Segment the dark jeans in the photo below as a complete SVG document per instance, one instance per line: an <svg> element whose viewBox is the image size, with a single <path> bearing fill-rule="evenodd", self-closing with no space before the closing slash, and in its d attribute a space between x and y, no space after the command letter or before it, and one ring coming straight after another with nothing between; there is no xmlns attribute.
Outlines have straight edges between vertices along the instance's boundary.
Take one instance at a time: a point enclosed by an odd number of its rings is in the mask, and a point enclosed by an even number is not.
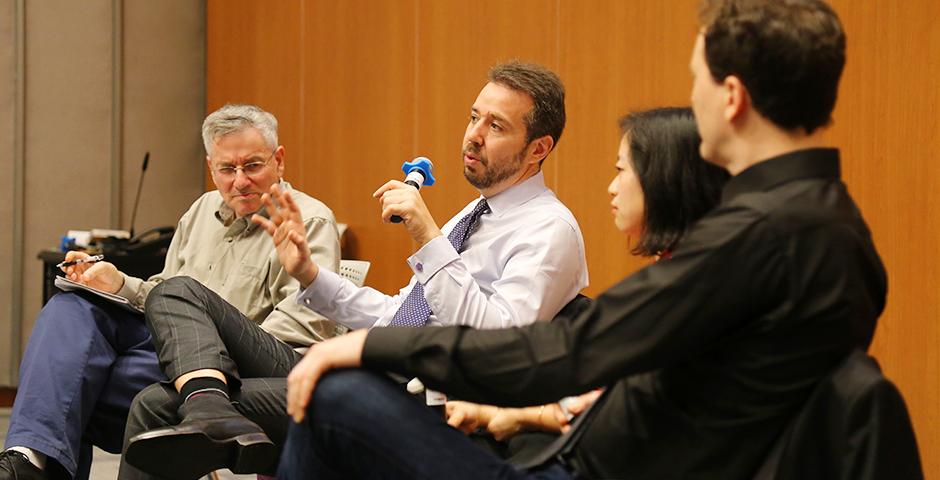
<svg viewBox="0 0 940 480"><path fill-rule="evenodd" d="M19 383L5 446L25 446L46 454L54 463L49 467L65 476L83 479L88 477L91 460L91 444L113 453L120 452L125 422L132 399L144 387L165 378L159 368L149 332L144 323L143 315L131 313L102 300L87 298L75 293L61 293L53 296L40 313L34 325L20 369Z"/></svg>
<svg viewBox="0 0 940 480"><path fill-rule="evenodd" d="M278 472L278 480L307 479L315 478L319 480L356 478L369 479L513 479L568 480L576 478L559 465L553 464L535 471L524 471L504 461L491 452L477 445L461 432L448 426L438 414L417 402L386 376L355 369L332 372L323 377L317 385L305 419L301 424L291 423L287 441L282 454Z"/></svg>

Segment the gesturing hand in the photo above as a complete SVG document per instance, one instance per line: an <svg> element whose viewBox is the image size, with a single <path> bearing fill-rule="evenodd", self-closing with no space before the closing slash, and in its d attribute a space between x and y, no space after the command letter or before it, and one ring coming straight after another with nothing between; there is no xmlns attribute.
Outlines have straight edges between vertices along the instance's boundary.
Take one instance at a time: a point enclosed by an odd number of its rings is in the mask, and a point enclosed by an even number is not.
<svg viewBox="0 0 940 480"><path fill-rule="evenodd" d="M269 219L256 214L252 216L251 221L260 226L272 237L281 264L292 277L298 280L303 289L310 285L317 277L320 268L311 260L311 251L305 240L306 232L300 211L289 192L281 192L277 184L273 184L270 189L270 193L263 194L262 200L269 214Z"/></svg>

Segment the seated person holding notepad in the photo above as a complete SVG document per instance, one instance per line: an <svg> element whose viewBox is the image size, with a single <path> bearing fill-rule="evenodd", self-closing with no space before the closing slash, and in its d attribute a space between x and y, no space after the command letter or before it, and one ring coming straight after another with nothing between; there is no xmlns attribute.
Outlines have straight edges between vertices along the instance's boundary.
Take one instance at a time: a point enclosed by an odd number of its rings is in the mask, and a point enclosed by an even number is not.
<svg viewBox="0 0 940 480"><path fill-rule="evenodd" d="M277 141L277 120L271 114L251 105L227 105L207 117L203 125L203 138L216 190L202 195L180 219L163 271L147 280L127 276L106 260L62 266L69 280L127 299L132 305L142 309L151 289L169 277L188 276L198 280L280 340L291 345L307 345L342 332L341 328L292 300L300 285L282 269L268 235L249 220L252 214L266 215L260 196L275 184L290 191L301 210L313 261L336 270L339 258L339 242L333 214L324 204L292 188L282 178L285 150ZM92 444L112 452L120 452L129 407L134 396L147 385L164 380L144 317L87 292L58 294L51 299L37 317L20 369L19 386L4 450L0 455L0 479L88 478ZM84 252L68 252L68 262L89 258Z"/></svg>
<svg viewBox="0 0 940 480"><path fill-rule="evenodd" d="M73 254L73 259L63 261L55 266L68 274L65 276L56 276L54 284L59 290L67 292L81 291L90 293L117 305L131 312L143 313L143 308L133 304L131 300L116 294L89 286L80 282L81 278L77 281L69 279L70 276L74 278L78 277L76 267L80 265L89 265L104 260L104 255L82 256L78 258L74 258L78 252L69 252Z"/></svg>

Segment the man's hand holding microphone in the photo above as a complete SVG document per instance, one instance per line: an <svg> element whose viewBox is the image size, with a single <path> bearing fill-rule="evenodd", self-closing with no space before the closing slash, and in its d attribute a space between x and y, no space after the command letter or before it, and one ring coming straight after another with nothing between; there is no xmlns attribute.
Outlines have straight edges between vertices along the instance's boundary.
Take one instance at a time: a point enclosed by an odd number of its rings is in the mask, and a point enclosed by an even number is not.
<svg viewBox="0 0 940 480"><path fill-rule="evenodd" d="M392 180L381 186L372 196L381 202L383 221L395 223L403 222L410 236L422 246L434 238L443 234L435 222L418 190L424 185L431 186L435 181L432 172L433 166L428 158L418 157L410 162L406 162L401 169L407 174L404 181Z"/></svg>

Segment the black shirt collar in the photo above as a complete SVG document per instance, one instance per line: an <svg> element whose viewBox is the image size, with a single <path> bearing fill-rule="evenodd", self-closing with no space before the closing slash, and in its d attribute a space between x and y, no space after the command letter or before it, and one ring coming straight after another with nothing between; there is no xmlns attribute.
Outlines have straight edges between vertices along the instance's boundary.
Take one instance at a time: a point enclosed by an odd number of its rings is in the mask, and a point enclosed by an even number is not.
<svg viewBox="0 0 940 480"><path fill-rule="evenodd" d="M839 154L838 149L830 148L815 148L795 151L765 160L749 167L730 179L726 184L722 193L722 203L729 202L739 195L750 192L764 191L781 184L796 180L808 178L831 178L836 179L840 177Z"/></svg>

